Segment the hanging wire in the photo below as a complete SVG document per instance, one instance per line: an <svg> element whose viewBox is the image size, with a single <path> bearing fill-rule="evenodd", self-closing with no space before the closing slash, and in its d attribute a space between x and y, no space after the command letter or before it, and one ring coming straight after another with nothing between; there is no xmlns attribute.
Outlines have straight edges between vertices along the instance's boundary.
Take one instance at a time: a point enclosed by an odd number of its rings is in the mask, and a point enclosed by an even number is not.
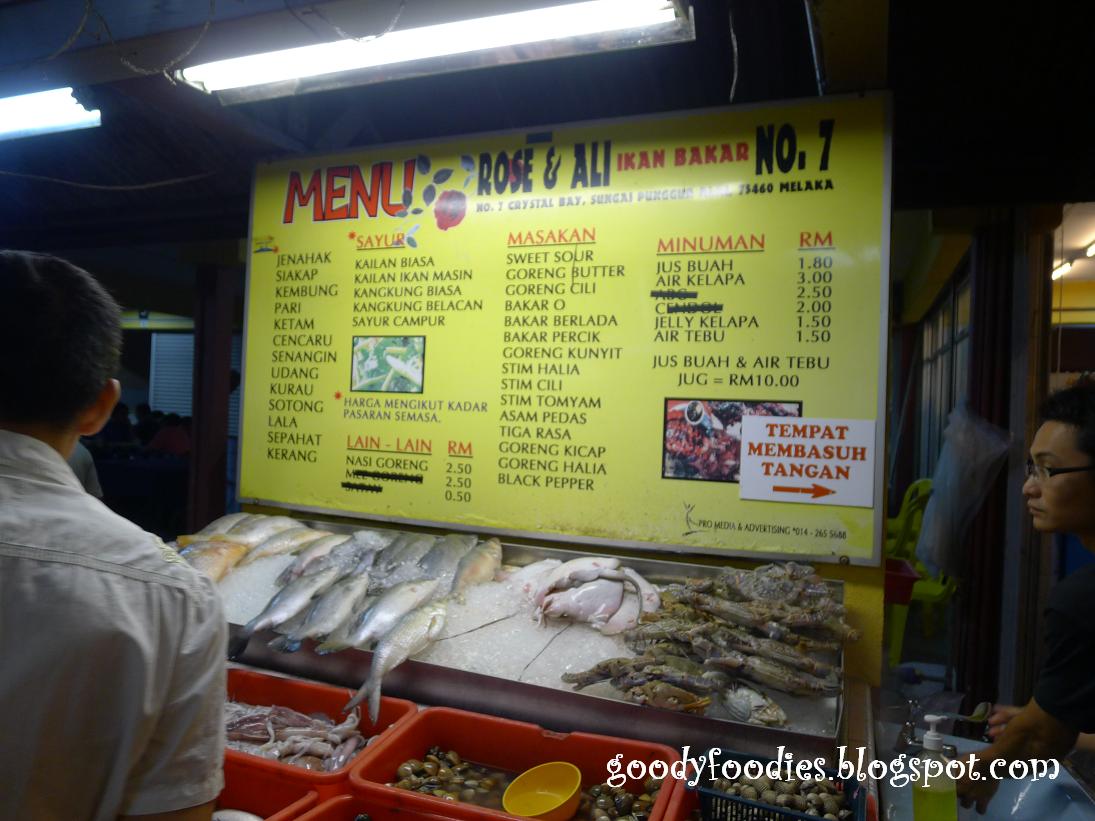
<svg viewBox="0 0 1095 821"><path fill-rule="evenodd" d="M90 15L93 10L93 0L86 0L83 15L79 24L63 45L46 58L45 62L51 61L61 55L71 47L84 31Z"/></svg>
<svg viewBox="0 0 1095 821"><path fill-rule="evenodd" d="M106 191L135 191L153 189L192 182L214 176L217 172L211 171L198 174L141 184L125 185L104 185L79 182L46 176L0 170L0 176L27 179L44 182L49 182L82 189Z"/></svg>
<svg viewBox="0 0 1095 821"><path fill-rule="evenodd" d="M378 35L366 35L362 37L355 37L349 34L334 23L316 6L309 6L310 10L331 27L340 38L358 41L378 39L390 33L396 26L404 10L406 0L399 0L399 5L392 19L383 31Z"/></svg>
<svg viewBox="0 0 1095 821"><path fill-rule="evenodd" d="M290 0L284 0L284 5L287 11L300 23L310 31L316 37L317 41L323 41L318 31L292 7ZM310 10L315 11L314 7Z"/></svg>
<svg viewBox="0 0 1095 821"><path fill-rule="evenodd" d="M174 80L168 72L191 54L203 39L209 28L215 15L215 6L216 0L209 0L209 13L201 29L191 44L181 53L162 66L155 68L147 68L136 64L131 61L123 54L119 54L119 62L133 73L144 76L149 76L161 74L174 84ZM118 49L119 45L114 38L105 17L94 6L93 0L90 1L91 11L97 18L111 45Z"/></svg>
<svg viewBox="0 0 1095 821"><path fill-rule="evenodd" d="M728 9L729 29L732 50L733 72L733 77L729 97L729 102L732 103L735 97L739 76L739 52L734 23L732 10Z"/></svg>

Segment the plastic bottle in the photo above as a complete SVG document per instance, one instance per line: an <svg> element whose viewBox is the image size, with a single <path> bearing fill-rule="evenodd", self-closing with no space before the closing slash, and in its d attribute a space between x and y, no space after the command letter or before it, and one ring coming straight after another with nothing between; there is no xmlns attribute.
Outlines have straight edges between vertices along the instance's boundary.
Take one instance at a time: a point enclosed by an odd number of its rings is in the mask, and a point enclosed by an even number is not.
<svg viewBox="0 0 1095 821"><path fill-rule="evenodd" d="M912 786L913 821L957 821L957 798L955 782L944 771L949 760L942 753L943 738L936 728L943 717L935 715L925 715L924 719L931 727L923 736L923 751L920 756L920 777ZM925 763L930 760L935 761L939 766L933 769L933 774L925 786L924 777ZM940 769L941 773L935 776L936 769Z"/></svg>

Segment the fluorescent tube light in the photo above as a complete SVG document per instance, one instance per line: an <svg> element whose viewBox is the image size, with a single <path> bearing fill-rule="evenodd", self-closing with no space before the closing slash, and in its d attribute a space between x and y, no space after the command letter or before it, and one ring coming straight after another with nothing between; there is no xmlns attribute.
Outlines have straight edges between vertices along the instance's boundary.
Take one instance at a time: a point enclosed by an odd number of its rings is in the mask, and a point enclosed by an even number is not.
<svg viewBox="0 0 1095 821"><path fill-rule="evenodd" d="M31 136L48 133L100 126L100 110L88 110L81 106L73 96L71 86L5 98L0 99L0 140Z"/></svg>
<svg viewBox="0 0 1095 821"><path fill-rule="evenodd" d="M1055 280L1059 279L1065 275L1071 270L1073 266L1071 261L1065 261L1051 271L1051 279Z"/></svg>
<svg viewBox="0 0 1095 821"><path fill-rule="evenodd" d="M677 22L674 4L669 0L592 0L583 2L395 31L376 37L343 40L227 59L186 68L176 73L179 79L213 92L259 85L268 85L306 78L493 50L557 40L656 27Z"/></svg>
<svg viewBox="0 0 1095 821"><path fill-rule="evenodd" d="M1091 257L1095 256L1095 241L1086 248L1085 254L1087 257Z"/></svg>

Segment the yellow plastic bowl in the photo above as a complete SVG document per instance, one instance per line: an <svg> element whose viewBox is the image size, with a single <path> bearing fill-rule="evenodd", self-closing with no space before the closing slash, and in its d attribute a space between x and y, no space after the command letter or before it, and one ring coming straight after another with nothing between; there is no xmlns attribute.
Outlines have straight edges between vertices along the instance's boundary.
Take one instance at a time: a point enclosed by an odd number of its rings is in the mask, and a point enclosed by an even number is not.
<svg viewBox="0 0 1095 821"><path fill-rule="evenodd" d="M580 799L581 771L570 762L556 761L542 764L525 771L510 783L503 796L503 809L513 815L549 821L569 821L577 810Z"/></svg>

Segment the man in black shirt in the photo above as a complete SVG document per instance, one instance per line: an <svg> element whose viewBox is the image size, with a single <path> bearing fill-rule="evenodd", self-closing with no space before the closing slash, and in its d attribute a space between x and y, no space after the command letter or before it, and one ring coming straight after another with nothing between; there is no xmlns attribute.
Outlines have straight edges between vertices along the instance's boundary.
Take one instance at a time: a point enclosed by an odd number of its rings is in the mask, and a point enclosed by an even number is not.
<svg viewBox="0 0 1095 821"><path fill-rule="evenodd" d="M992 764L998 777L1006 773L1006 763L1016 760L1061 758L1069 753L1080 734L1095 731L1095 568L1086 568L1069 576L1052 590L1045 614L1046 655L1031 701L1012 717L990 746L979 753L974 776L959 782L958 791L964 807L974 803L983 814L997 787ZM1089 551L1095 552L1095 383L1084 383L1051 395L1043 407L1043 422L1032 442L1023 492L1036 530L1075 533Z"/></svg>

